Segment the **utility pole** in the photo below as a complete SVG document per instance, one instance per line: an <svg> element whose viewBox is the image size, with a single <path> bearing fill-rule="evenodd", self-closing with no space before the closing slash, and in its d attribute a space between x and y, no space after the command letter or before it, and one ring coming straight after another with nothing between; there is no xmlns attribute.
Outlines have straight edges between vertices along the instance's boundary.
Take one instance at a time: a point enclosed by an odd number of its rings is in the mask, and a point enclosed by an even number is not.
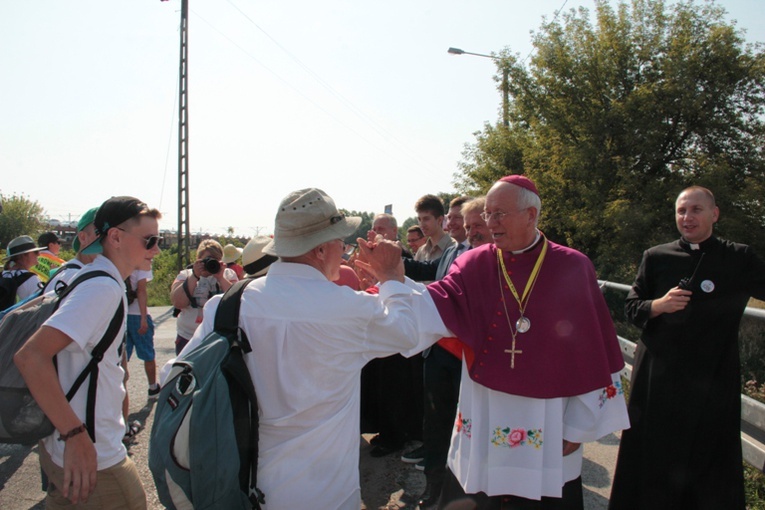
<svg viewBox="0 0 765 510"><path fill-rule="evenodd" d="M178 177L178 271L182 270L189 262L190 238L189 204L188 131L188 5L188 0L181 0L180 49L179 88Z"/></svg>

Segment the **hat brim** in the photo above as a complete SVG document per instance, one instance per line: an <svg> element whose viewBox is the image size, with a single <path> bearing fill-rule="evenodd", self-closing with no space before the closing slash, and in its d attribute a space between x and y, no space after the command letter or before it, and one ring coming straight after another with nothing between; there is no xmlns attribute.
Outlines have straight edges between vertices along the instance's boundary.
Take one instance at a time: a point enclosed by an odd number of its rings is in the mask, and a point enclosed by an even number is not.
<svg viewBox="0 0 765 510"><path fill-rule="evenodd" d="M88 255L94 255L103 253L103 247L101 243L102 239L101 236L94 241L87 245L80 253Z"/></svg>
<svg viewBox="0 0 765 510"><path fill-rule="evenodd" d="M11 255L6 255L3 260L6 261L12 258L13 257L24 254L34 252L38 252L43 251L47 249L46 247L36 247L38 248L34 248L18 252Z"/></svg>
<svg viewBox="0 0 765 510"><path fill-rule="evenodd" d="M264 247L263 252L272 255L279 257L294 257L302 255L308 252L321 244L334 239L343 239L353 234L357 230L361 223L361 217L345 217L344 219L324 229L309 235L302 236L290 237L275 231L274 237L269 244Z"/></svg>
<svg viewBox="0 0 765 510"><path fill-rule="evenodd" d="M222 262L229 264L236 262L242 255L244 249L236 247L238 248L235 248L235 253L228 256L224 254L224 258L223 256Z"/></svg>

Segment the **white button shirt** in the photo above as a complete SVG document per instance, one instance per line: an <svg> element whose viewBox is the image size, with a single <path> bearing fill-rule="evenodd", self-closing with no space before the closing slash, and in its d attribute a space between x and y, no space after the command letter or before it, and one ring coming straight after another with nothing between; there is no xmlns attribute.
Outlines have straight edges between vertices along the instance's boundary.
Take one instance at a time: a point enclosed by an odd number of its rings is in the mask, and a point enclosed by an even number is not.
<svg viewBox="0 0 765 510"><path fill-rule="evenodd" d="M277 262L270 266L268 275L250 284L243 294L240 313L240 325L250 341L252 352L245 357L258 398L260 409L258 484L265 494L266 509L309 508L358 510L361 501L359 484L360 370L370 359L408 350L411 355L418 339L416 313L413 307L417 292L398 281L381 284L378 296L335 285L314 268L304 264ZM214 316L221 297L216 296L206 304L203 322L180 357L193 348L213 329Z"/></svg>

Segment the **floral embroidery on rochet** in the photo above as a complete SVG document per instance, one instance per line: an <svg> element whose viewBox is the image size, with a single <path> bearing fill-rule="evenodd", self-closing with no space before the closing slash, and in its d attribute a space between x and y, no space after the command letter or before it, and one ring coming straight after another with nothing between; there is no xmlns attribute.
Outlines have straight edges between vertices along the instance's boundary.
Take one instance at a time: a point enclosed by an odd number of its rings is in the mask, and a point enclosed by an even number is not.
<svg viewBox="0 0 765 510"><path fill-rule="evenodd" d="M602 408L606 404L608 400L612 399L618 395L623 395L623 388L620 380L617 380L612 384L603 389L599 397L599 407Z"/></svg>
<svg viewBox="0 0 765 510"><path fill-rule="evenodd" d="M472 436L472 420L467 418L463 418L462 413L458 412L456 421L455 426L458 433L463 433L469 440Z"/></svg>
<svg viewBox="0 0 765 510"><path fill-rule="evenodd" d="M496 427L491 442L494 446L501 447L506 447L513 448L521 446L532 446L537 449L541 448L543 441L543 433L542 429L528 429L518 428L512 429L509 427Z"/></svg>

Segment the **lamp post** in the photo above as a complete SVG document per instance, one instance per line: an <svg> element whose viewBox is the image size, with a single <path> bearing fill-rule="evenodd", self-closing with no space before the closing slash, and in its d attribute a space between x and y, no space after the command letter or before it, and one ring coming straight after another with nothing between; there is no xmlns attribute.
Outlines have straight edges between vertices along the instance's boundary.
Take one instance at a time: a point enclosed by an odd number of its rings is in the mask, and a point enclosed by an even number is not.
<svg viewBox="0 0 765 510"><path fill-rule="evenodd" d="M508 86L509 74L508 70L506 66L502 66L502 73L503 73L501 86L503 103L502 102L503 110L503 123L505 127L509 127L509 90ZM450 47L447 53L458 55L467 54L491 59L497 62L501 61L500 58L490 55L470 52L457 48Z"/></svg>

